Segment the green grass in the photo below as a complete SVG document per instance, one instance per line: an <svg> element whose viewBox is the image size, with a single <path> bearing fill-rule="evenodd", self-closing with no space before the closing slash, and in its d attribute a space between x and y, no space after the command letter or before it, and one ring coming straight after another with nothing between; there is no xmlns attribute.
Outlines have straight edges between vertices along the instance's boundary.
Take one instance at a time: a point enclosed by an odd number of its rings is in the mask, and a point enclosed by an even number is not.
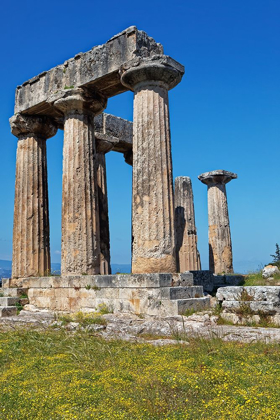
<svg viewBox="0 0 280 420"><path fill-rule="evenodd" d="M70 334L64 331L20 331L0 332L0 418L5 420L46 419L139 419L147 420L158 419L249 419L279 419L280 411L279 403L280 399L279 375L280 371L280 345L225 343L220 340L189 339L189 345L177 345L162 347L116 341L104 341L92 335L81 333Z"/></svg>
<svg viewBox="0 0 280 420"><path fill-rule="evenodd" d="M66 325L70 323L71 322L75 322L79 323L81 327L86 327L90 325L96 324L101 325L105 325L107 324L106 320L102 317L100 313L88 313L88 314L81 312L76 312L78 313L70 314L62 314L64 315L59 314L57 317L57 321L61 321L62 325Z"/></svg>
<svg viewBox="0 0 280 420"><path fill-rule="evenodd" d="M271 286L280 284L280 274L275 274L273 280L267 280L262 278L262 272L261 271L257 272L250 273L244 277L244 286L257 286L262 285Z"/></svg>

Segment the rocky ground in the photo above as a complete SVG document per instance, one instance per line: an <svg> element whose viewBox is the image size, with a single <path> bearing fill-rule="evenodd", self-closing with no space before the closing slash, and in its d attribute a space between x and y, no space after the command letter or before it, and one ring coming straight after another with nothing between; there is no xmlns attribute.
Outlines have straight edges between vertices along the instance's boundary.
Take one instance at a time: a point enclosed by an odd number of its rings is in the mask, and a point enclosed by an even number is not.
<svg viewBox="0 0 280 420"><path fill-rule="evenodd" d="M246 343L250 343L259 340L267 342L280 342L280 328L270 328L224 325L217 325L218 317L206 312L202 313L198 313L187 317L183 316L168 317L164 318L152 317L141 317L131 314L110 314L102 315L103 323L83 326L78 322L63 322L58 315L49 311L38 311L22 310L19 315L0 319L0 331L3 331L20 328L34 328L38 329L57 328L64 328L70 331L77 331L81 329L98 336L108 339L118 339L139 342L147 342L157 345L174 344L179 342L186 343L193 337L202 338L211 338L216 337L220 338L224 341L237 341Z"/></svg>

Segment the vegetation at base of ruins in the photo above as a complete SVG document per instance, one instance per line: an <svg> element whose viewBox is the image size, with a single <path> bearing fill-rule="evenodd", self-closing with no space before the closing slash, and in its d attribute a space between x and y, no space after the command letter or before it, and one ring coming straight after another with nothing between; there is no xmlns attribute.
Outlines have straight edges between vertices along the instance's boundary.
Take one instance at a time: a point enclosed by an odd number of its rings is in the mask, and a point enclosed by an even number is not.
<svg viewBox="0 0 280 420"><path fill-rule="evenodd" d="M4 297L4 293L0 292L0 297Z"/></svg>
<svg viewBox="0 0 280 420"><path fill-rule="evenodd" d="M222 303L221 302L217 302L215 306L212 309L212 314L216 316L220 316L221 313L223 309L222 307Z"/></svg>
<svg viewBox="0 0 280 420"><path fill-rule="evenodd" d="M86 285L85 288L87 290L95 290L96 291L101 290L101 288L95 285L91 286L92 285Z"/></svg>
<svg viewBox="0 0 280 420"><path fill-rule="evenodd" d="M17 314L19 314L22 309L23 311L23 307L20 302L16 302L15 305L17 309Z"/></svg>
<svg viewBox="0 0 280 420"><path fill-rule="evenodd" d="M72 89L75 87L73 85L69 86L65 85L64 88L65 89Z"/></svg>
<svg viewBox="0 0 280 420"><path fill-rule="evenodd" d="M25 293L21 293L19 297L21 299L28 299L28 295Z"/></svg>
<svg viewBox="0 0 280 420"><path fill-rule="evenodd" d="M137 335L138 337L143 339L147 341L150 340L152 341L157 340L167 339L169 340L173 337L170 337L170 335L157 334L141 332L141 331L137 333Z"/></svg>
<svg viewBox="0 0 280 420"><path fill-rule="evenodd" d="M200 309L191 308L186 310L185 311L183 315L184 316L188 317L198 312L202 312L201 311Z"/></svg>
<svg viewBox="0 0 280 420"><path fill-rule="evenodd" d="M227 319L226 319L222 317L224 316L220 315L217 320L217 325L228 325L232 326L235 325L233 322Z"/></svg>
<svg viewBox="0 0 280 420"><path fill-rule="evenodd" d="M60 321L62 326L64 326L70 323L71 322L79 323L81 327L86 327L93 324L103 325L107 324L106 320L100 316L100 313L84 313L80 311L74 314L58 314L57 317L57 321Z"/></svg>
<svg viewBox="0 0 280 420"><path fill-rule="evenodd" d="M116 272L116 275L123 275L132 274L130 273L120 272Z"/></svg>
<svg viewBox="0 0 280 420"><path fill-rule="evenodd" d="M62 330L57 331L49 330L43 332L18 330L0 333L0 418L7 420L35 419L40 420L100 419L147 420L211 419L274 420L279 419L280 411L279 405L280 389L277 385L280 373L280 351L279 344L223 342L218 338L207 340L201 338L189 339L187 344L180 344L157 347L146 343L131 343L123 341L106 341L83 332L73 334Z"/></svg>
<svg viewBox="0 0 280 420"><path fill-rule="evenodd" d="M246 289L243 289L240 295L238 300L241 302L253 301L254 299L254 297L250 295Z"/></svg>
<svg viewBox="0 0 280 420"><path fill-rule="evenodd" d="M99 314L103 315L111 313L113 313L113 308L110 307L104 303L100 303L102 304L99 304L97 309Z"/></svg>
<svg viewBox="0 0 280 420"><path fill-rule="evenodd" d="M262 278L262 272L261 270L257 272L250 273L245 276L243 285L246 286L257 286L261 285L266 286L271 286L280 285L280 274L274 274L273 276L274 278L270 280Z"/></svg>

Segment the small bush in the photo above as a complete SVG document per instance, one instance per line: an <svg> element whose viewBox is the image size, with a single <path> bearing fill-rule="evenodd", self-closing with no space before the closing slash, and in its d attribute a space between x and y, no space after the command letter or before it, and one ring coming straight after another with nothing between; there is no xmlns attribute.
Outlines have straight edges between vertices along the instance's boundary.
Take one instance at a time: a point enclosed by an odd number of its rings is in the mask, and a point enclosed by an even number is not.
<svg viewBox="0 0 280 420"><path fill-rule="evenodd" d="M98 305L98 310L99 314L103 315L106 314L113 313L113 308L108 307L105 303L103 303Z"/></svg>

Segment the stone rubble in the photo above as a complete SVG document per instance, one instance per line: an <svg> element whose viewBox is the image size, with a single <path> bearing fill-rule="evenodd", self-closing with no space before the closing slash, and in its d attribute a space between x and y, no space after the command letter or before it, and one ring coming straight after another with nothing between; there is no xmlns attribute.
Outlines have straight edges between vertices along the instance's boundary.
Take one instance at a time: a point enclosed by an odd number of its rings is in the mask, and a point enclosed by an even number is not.
<svg viewBox="0 0 280 420"><path fill-rule="evenodd" d="M82 330L97 337L101 337L105 339L119 339L134 342L138 342L147 343L155 345L169 345L178 344L187 345L189 340L194 338L201 339L206 339L219 338L225 341L230 341L248 343L259 341L280 343L280 328L257 328L245 326L217 325L217 316L214 316L209 313L200 313L187 317L181 316L167 317L163 318L146 316L142 318L132 314L109 314L101 316L106 320L107 325L93 325L89 327L82 328L78 323L74 322L64 326L56 319L58 314L48 311L42 311L32 312L24 310L17 316L12 316L8 318L0 318L0 331L14 330L16 328L35 328L40 330L44 330L48 328L57 329L63 328L72 332Z"/></svg>
<svg viewBox="0 0 280 420"><path fill-rule="evenodd" d="M280 271L278 267L276 266L270 265L268 265L264 267L262 271L262 276L264 279L268 279L273 278L275 274L280 274Z"/></svg>

